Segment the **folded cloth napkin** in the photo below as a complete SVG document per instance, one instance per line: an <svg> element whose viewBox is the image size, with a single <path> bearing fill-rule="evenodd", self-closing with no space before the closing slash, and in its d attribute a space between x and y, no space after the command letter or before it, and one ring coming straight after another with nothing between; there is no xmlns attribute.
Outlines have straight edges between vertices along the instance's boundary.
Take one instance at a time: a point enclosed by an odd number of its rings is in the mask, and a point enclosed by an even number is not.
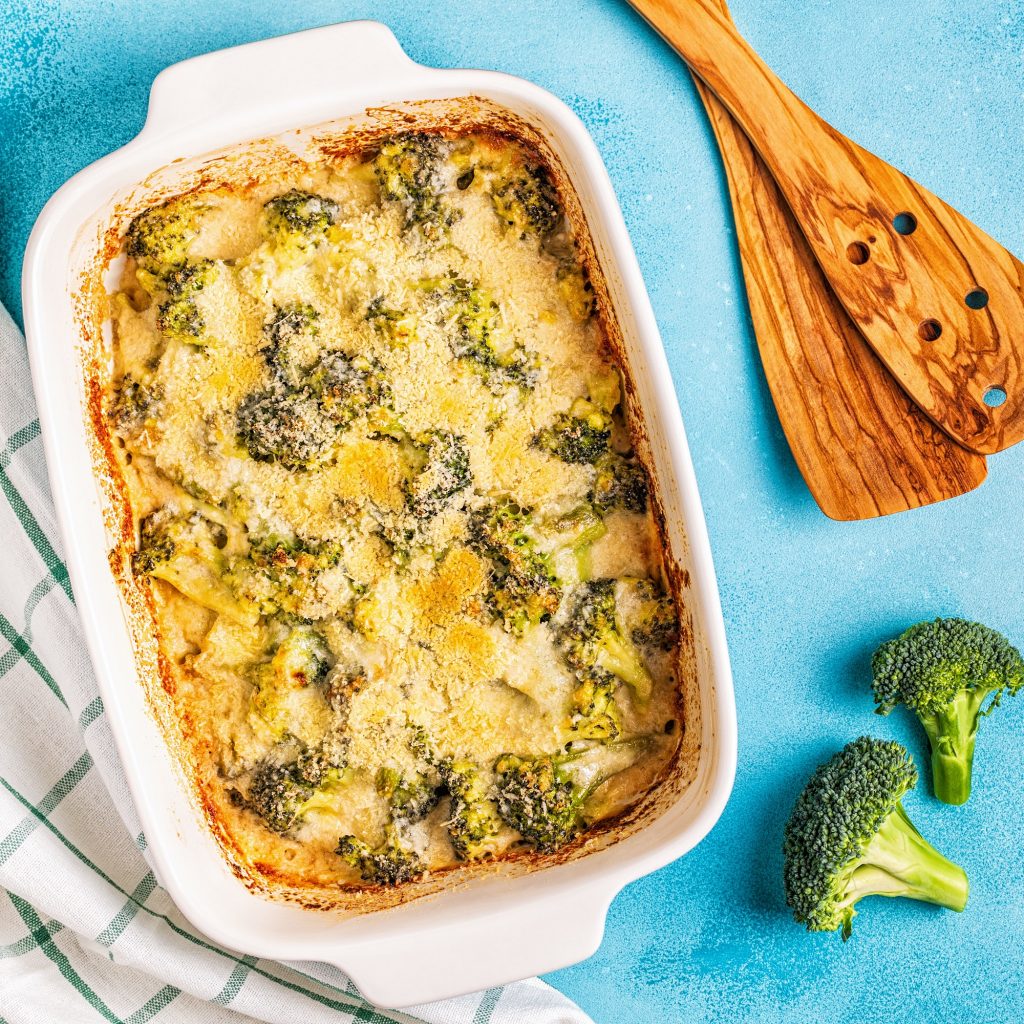
<svg viewBox="0 0 1024 1024"><path fill-rule="evenodd" d="M344 973L321 963L283 964L221 950L201 935L182 917L155 879L146 860L146 842L132 804L86 651L60 546L46 474L24 340L8 314L0 306L0 491L0 923L0 1024L173 1021L177 1024L238 1024L243 1021L389 1024L588 1024L589 1018L560 994L537 979L400 1012L378 1010L364 1002Z"/></svg>

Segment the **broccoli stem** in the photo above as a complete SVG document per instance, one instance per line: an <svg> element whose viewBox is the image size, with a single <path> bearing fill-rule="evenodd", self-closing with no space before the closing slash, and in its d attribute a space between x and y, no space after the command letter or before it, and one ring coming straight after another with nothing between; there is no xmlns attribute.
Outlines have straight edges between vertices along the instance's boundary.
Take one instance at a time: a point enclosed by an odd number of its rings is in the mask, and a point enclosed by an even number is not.
<svg viewBox="0 0 1024 1024"><path fill-rule="evenodd" d="M983 690L964 690L958 693L948 705L937 712L919 715L930 742L933 786L936 797L943 802L952 805L961 805L968 800L971 790L972 768L976 737L981 709L990 692Z"/></svg>
<svg viewBox="0 0 1024 1024"><path fill-rule="evenodd" d="M963 869L947 859L924 839L904 812L899 803L868 844L846 887L846 897L843 902L850 912L844 923L843 934L844 940L849 937L853 914L853 904L867 895L906 897L960 911L966 907L969 889L967 877Z"/></svg>

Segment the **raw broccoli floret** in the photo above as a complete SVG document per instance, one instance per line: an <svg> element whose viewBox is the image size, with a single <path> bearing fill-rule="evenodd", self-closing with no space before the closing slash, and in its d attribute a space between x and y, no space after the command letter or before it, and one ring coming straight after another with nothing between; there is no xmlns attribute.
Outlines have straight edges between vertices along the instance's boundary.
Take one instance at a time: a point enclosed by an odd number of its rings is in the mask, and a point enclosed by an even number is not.
<svg viewBox="0 0 1024 1024"><path fill-rule="evenodd" d="M303 340L316 337L319 332L318 320L321 314L309 303L293 302L281 306L275 305L273 316L263 324L264 342L261 347L261 351L272 373L286 384L293 386L298 384L303 374L302 352L295 352Z"/></svg>
<svg viewBox="0 0 1024 1024"><path fill-rule="evenodd" d="M605 578L589 581L579 586L558 630L556 639L566 662L580 681L596 688L607 684L609 675L615 677L628 685L639 702L646 702L652 693L653 682L638 650L619 627L615 596L616 580Z"/></svg>
<svg viewBox="0 0 1024 1024"><path fill-rule="evenodd" d="M521 238L534 233L542 238L555 229L561 218L558 196L547 170L542 166L518 166L509 169L508 173L497 178L492 185L491 196L494 209L498 217Z"/></svg>
<svg viewBox="0 0 1024 1024"><path fill-rule="evenodd" d="M390 138L383 143L373 164L382 199L398 203L403 213L405 230L418 227L427 239L441 238L461 215L461 211L451 203L445 195L448 185L444 166L452 145L440 135L421 133L404 133Z"/></svg>
<svg viewBox="0 0 1024 1024"><path fill-rule="evenodd" d="M384 295L378 295L368 305L366 319L373 327L378 334L386 338L393 346L404 347L416 333L416 321L414 317L403 310L388 306Z"/></svg>
<svg viewBox="0 0 1024 1024"><path fill-rule="evenodd" d="M476 511L470 521L469 543L491 561L493 568L488 595L488 603L507 631L519 636L530 626L548 620L558 609L561 597L561 590L549 555L536 549L535 541L528 531L532 521L532 514L510 499L503 499L495 504Z"/></svg>
<svg viewBox="0 0 1024 1024"><path fill-rule="evenodd" d="M317 243L337 220L339 213L338 204L330 198L293 189L268 201L264 207L264 231L270 237L277 240L304 245Z"/></svg>
<svg viewBox="0 0 1024 1024"><path fill-rule="evenodd" d="M130 374L125 374L117 386L110 408L110 415L117 429L127 435L133 435L139 432L154 415L159 403L164 397L163 387L158 383L145 383L137 380Z"/></svg>
<svg viewBox="0 0 1024 1024"><path fill-rule="evenodd" d="M411 513L418 519L429 519L450 506L453 497L465 491L472 483L468 449L462 436L442 431L434 431L416 439L420 446L424 448L423 464L409 485L408 502Z"/></svg>
<svg viewBox="0 0 1024 1024"><path fill-rule="evenodd" d="M289 469L307 470L323 461L330 453L337 439L337 424L325 416L317 398L306 389L295 390L276 380L269 388L249 394L240 404L236 416L238 438L251 457L257 461L278 462Z"/></svg>
<svg viewBox="0 0 1024 1024"><path fill-rule="evenodd" d="M976 734L981 717L988 715L1000 702L1004 694L1015 695L1024 683L1024 662L1019 651L1002 634L979 623L954 617L919 623L877 649L872 662L874 694L878 713L888 715L897 704L904 704L917 714L929 738L934 790L940 800L957 806L969 798Z"/></svg>
<svg viewBox="0 0 1024 1024"><path fill-rule="evenodd" d="M139 546L132 558L132 567L135 574L152 576L163 580L194 601L245 625L252 625L258 620L258 612L245 602L238 599L224 579L227 568L227 560L222 549L225 538L223 527L194 510L179 510L166 505L141 521Z"/></svg>
<svg viewBox="0 0 1024 1024"><path fill-rule="evenodd" d="M461 278L424 281L423 286L441 298L454 331L450 339L450 345L454 356L465 361L479 373L492 391L500 393L513 385L528 391L535 386L539 369L539 357L508 338L503 328L500 307L492 295L477 284Z"/></svg>
<svg viewBox="0 0 1024 1024"><path fill-rule="evenodd" d="M392 399L391 392L382 367L373 359L360 355L350 357L340 351L324 352L309 372L308 381L309 387L327 418L343 429L359 416L378 408L389 405Z"/></svg>
<svg viewBox="0 0 1024 1024"><path fill-rule="evenodd" d="M850 937L856 902L869 895L904 896L961 911L967 903L968 883L965 873L928 844L909 820L901 801L917 782L917 771L905 748L898 743L863 737L850 743L815 771L797 801L785 829L783 851L785 856L784 879L787 900L796 920L812 931L842 931L844 940Z"/></svg>
<svg viewBox="0 0 1024 1024"><path fill-rule="evenodd" d="M423 874L425 866L415 852L404 844L394 827L385 829L385 839L378 847L372 847L366 842L352 835L342 836L334 852L352 867L358 870L363 880L378 885L390 887L412 880Z"/></svg>
<svg viewBox="0 0 1024 1024"><path fill-rule="evenodd" d="M542 429L533 437L532 445L570 464L594 464L607 452L611 433L611 416L589 400L580 398L575 401L568 413L559 414L550 426Z"/></svg>
<svg viewBox="0 0 1024 1024"><path fill-rule="evenodd" d="M133 219L127 231L127 254L135 259L140 273L136 273L141 285L151 294L186 263L189 244L196 235L196 207L188 200L172 199L143 212Z"/></svg>
<svg viewBox="0 0 1024 1024"><path fill-rule="evenodd" d="M591 493L591 502L604 513L616 508L641 514L647 511L647 480L644 468L634 455L624 455L609 449L594 461L596 474Z"/></svg>

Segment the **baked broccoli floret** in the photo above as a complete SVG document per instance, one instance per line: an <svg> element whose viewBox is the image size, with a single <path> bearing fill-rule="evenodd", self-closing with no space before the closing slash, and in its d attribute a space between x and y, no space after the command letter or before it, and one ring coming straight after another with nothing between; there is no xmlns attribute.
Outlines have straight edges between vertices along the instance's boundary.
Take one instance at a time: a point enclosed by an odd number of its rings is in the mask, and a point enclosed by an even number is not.
<svg viewBox="0 0 1024 1024"><path fill-rule="evenodd" d="M268 236L279 241L298 243L303 246L316 244L336 221L339 214L338 204L330 198L293 189L268 201L264 207L264 230Z"/></svg>
<svg viewBox="0 0 1024 1024"><path fill-rule="evenodd" d="M561 218L558 196L547 171L543 166L517 166L496 180L492 186L491 196L494 209L499 218L523 239L529 234L536 234L542 238L555 229Z"/></svg>
<svg viewBox="0 0 1024 1024"><path fill-rule="evenodd" d="M359 871L362 880L378 885L391 887L414 879L423 874L425 867L414 851L406 847L394 827L388 827L385 831L385 839L378 847L372 847L366 842L350 834L340 839L335 852L348 864Z"/></svg>
<svg viewBox="0 0 1024 1024"><path fill-rule="evenodd" d="M619 583L620 591L617 602L620 612L620 618L624 623L633 642L642 648L669 650L677 643L679 636L679 622L672 596L659 588L652 579L624 579Z"/></svg>
<svg viewBox="0 0 1024 1024"><path fill-rule="evenodd" d="M185 264L189 245L196 234L196 208L189 200L172 199L143 212L133 219L127 231L127 253L137 262L139 283L151 294L160 287Z"/></svg>
<svg viewBox="0 0 1024 1024"><path fill-rule="evenodd" d="M608 684L610 675L629 685L638 702L646 702L652 693L653 682L636 647L619 628L615 597L616 580L605 578L586 582L575 591L571 604L557 633L557 642L567 663L581 682L596 689Z"/></svg>
<svg viewBox="0 0 1024 1024"><path fill-rule="evenodd" d="M162 386L158 383L148 384L137 380L130 374L125 374L117 386L110 408L110 415L117 429L127 435L133 435L139 432L152 417L164 394Z"/></svg>
<svg viewBox="0 0 1024 1024"><path fill-rule="evenodd" d="M149 575L163 580L194 601L245 625L253 625L259 614L249 605L238 599L224 580L228 562L222 550L226 535L222 526L208 519L197 511L178 510L165 506L146 517L140 524L140 543L132 558L132 567L135 575Z"/></svg>
<svg viewBox="0 0 1024 1024"><path fill-rule="evenodd" d="M989 714L1000 702L1004 694L1015 695L1024 683L1024 662L1019 651L1002 634L979 623L954 618L919 623L881 646L875 653L872 664L874 693L878 714L888 715L897 704L904 704L917 714L930 741L933 783L936 796L945 803L959 805L969 798L976 733L981 718Z"/></svg>
<svg viewBox="0 0 1024 1024"><path fill-rule="evenodd" d="M386 338L393 346L404 347L416 333L416 322L413 316L402 310L388 306L384 295L379 295L370 302L367 309L366 320L371 324L378 334Z"/></svg>
<svg viewBox="0 0 1024 1024"><path fill-rule="evenodd" d="M571 317L578 322L584 322L592 316L595 308L593 289L587 276L573 259L564 263L559 269L557 275L559 289Z"/></svg>
<svg viewBox="0 0 1024 1024"><path fill-rule="evenodd" d="M595 460L596 475L591 493L591 501L603 512L619 509L639 513L647 512L647 483L646 472L634 455L623 455L609 449Z"/></svg>
<svg viewBox="0 0 1024 1024"><path fill-rule="evenodd" d="M611 433L611 417L591 402L582 398L576 400L568 413L559 414L551 425L539 431L532 440L532 445L570 464L594 464L607 452Z"/></svg>
<svg viewBox="0 0 1024 1024"><path fill-rule="evenodd" d="M281 764L268 760L262 762L254 769L244 804L262 819L269 829L280 834L287 834L302 824L307 814L319 811L335 811L337 796L335 791L344 774L344 763L336 764L320 750L303 753L295 762Z"/></svg>
<svg viewBox="0 0 1024 1024"><path fill-rule="evenodd" d="M438 766L444 787L451 799L446 827L455 856L461 860L481 860L493 855L496 850L495 838L502 827L496 804L490 796L491 786L476 764L466 759L445 759Z"/></svg>
<svg viewBox="0 0 1024 1024"><path fill-rule="evenodd" d="M425 458L422 467L409 485L408 503L410 511L417 519L429 519L450 506L452 498L467 489L472 483L469 455L464 439L458 435L441 431L435 431L418 440L421 445L425 445Z"/></svg>
<svg viewBox="0 0 1024 1024"><path fill-rule="evenodd" d="M238 439L254 460L268 462L277 462L292 470L307 470L326 459L336 440L338 426L324 415L319 402L309 391L292 389L275 381L269 388L249 394L239 406L236 416Z"/></svg>
<svg viewBox="0 0 1024 1024"><path fill-rule="evenodd" d="M844 940L850 937L856 902L869 895L904 896L961 911L969 897L966 874L927 843L910 821L901 800L917 784L917 771L905 748L898 743L863 737L850 743L816 770L797 800L785 829L783 848L785 857L784 878L787 901L797 922L804 923L810 931L842 931Z"/></svg>
<svg viewBox="0 0 1024 1024"><path fill-rule="evenodd" d="M303 365L302 353L296 350L304 340L316 337L319 332L318 321L321 314L308 303L293 302L281 306L275 305L273 316L263 324L264 341L261 351L272 373L283 382L292 386L297 385L302 377Z"/></svg>
<svg viewBox="0 0 1024 1024"><path fill-rule="evenodd" d="M539 357L511 340L503 328L500 308L492 295L474 283L461 278L446 278L439 281L430 281L423 283L444 300L454 331L449 341L454 357L464 360L478 372L492 391L499 393L514 385L528 391L535 386L539 367Z"/></svg>
<svg viewBox="0 0 1024 1024"><path fill-rule="evenodd" d="M570 726L580 739L607 742L616 739L622 732L621 716L615 698L617 680L609 675L597 675L591 673L584 679L579 681L573 692L570 713Z"/></svg>
<svg viewBox="0 0 1024 1024"><path fill-rule="evenodd" d="M470 544L491 561L493 567L487 601L508 632L521 636L529 626L548 620L559 608L561 592L549 554L538 551L528 529L532 521L531 513L508 498L475 512L470 523Z"/></svg>
<svg viewBox="0 0 1024 1024"><path fill-rule="evenodd" d="M606 534L607 528L602 517L591 504L585 504L580 506L571 513L557 520L551 528L557 533L557 538L551 553L555 558L564 552L571 554L579 581L588 580L591 576L591 549L594 543Z"/></svg>
<svg viewBox="0 0 1024 1024"><path fill-rule="evenodd" d="M403 213L405 230L418 226L426 239L439 239L461 215L461 211L449 202L445 194L448 187L444 164L452 145L440 135L420 133L404 133L390 138L382 145L373 165L382 198L399 204Z"/></svg>
<svg viewBox="0 0 1024 1024"><path fill-rule="evenodd" d="M343 429L359 416L391 403L391 392L382 367L373 359L359 355L351 357L340 351L324 352L316 364L309 372L309 388L318 401L326 417Z"/></svg>
<svg viewBox="0 0 1024 1024"><path fill-rule="evenodd" d="M424 773L416 773L408 777L403 775L395 769L384 767L378 771L375 782L377 792L388 802L391 821L400 832L425 818L438 803L441 795L437 778L432 778Z"/></svg>
<svg viewBox="0 0 1024 1024"><path fill-rule="evenodd" d="M315 618L310 614L309 599L314 598L317 582L322 574L339 566L342 553L341 544L331 541L315 544L269 537L250 541L249 554L234 559L227 576L228 581L238 595L256 607L262 615L283 615L301 618ZM352 598L357 597L363 588L351 582Z"/></svg>
<svg viewBox="0 0 1024 1024"><path fill-rule="evenodd" d="M206 325L195 299L196 294L213 281L217 273L217 265L213 260L185 261L164 277L163 285L170 298L160 305L157 320L158 326L163 334L192 344L201 344Z"/></svg>

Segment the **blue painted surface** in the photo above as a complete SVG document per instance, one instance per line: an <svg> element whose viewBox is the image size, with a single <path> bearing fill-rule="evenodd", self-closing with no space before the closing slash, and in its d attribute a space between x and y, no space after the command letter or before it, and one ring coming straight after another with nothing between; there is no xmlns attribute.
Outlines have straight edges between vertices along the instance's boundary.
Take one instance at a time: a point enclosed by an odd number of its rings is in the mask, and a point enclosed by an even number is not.
<svg viewBox="0 0 1024 1024"><path fill-rule="evenodd" d="M129 139L142 126L148 84L165 65L193 54L282 32L363 16L388 22L413 57L429 65L495 67L534 80L569 102L591 129L614 180L661 325L702 489L721 586L738 693L741 756L734 797L712 836L686 859L630 887L614 902L603 947L593 959L548 979L582 1004L600 1024L715 1021L994 1022L1019 1018L1024 1008L1024 803L1019 796L1024 767L1024 700L1002 707L982 728L974 798L965 809L942 808L922 787L908 805L923 833L965 866L974 884L969 908L960 916L904 901L875 900L859 915L851 942L806 934L789 921L780 893L780 832L794 796L813 765L861 731L902 739L922 761L922 738L906 718L876 719L866 692L869 654L878 642L919 618L956 612L981 619L1024 641L1021 559L1024 451L1010 451L990 460L990 478L978 492L939 506L865 524L835 524L821 516L798 475L767 395L748 321L722 176L702 110L680 64L620 0L522 2L513 25L505 2L469 0L451 4L151 0L132 9L114 0L5 0L0 21L0 300L17 313L21 256L30 225L48 195L73 172ZM761 53L808 102L847 133L921 180L1018 253L1024 253L1024 70L1024 7L1000 0L964 4L950 0L735 0L735 19Z"/></svg>

